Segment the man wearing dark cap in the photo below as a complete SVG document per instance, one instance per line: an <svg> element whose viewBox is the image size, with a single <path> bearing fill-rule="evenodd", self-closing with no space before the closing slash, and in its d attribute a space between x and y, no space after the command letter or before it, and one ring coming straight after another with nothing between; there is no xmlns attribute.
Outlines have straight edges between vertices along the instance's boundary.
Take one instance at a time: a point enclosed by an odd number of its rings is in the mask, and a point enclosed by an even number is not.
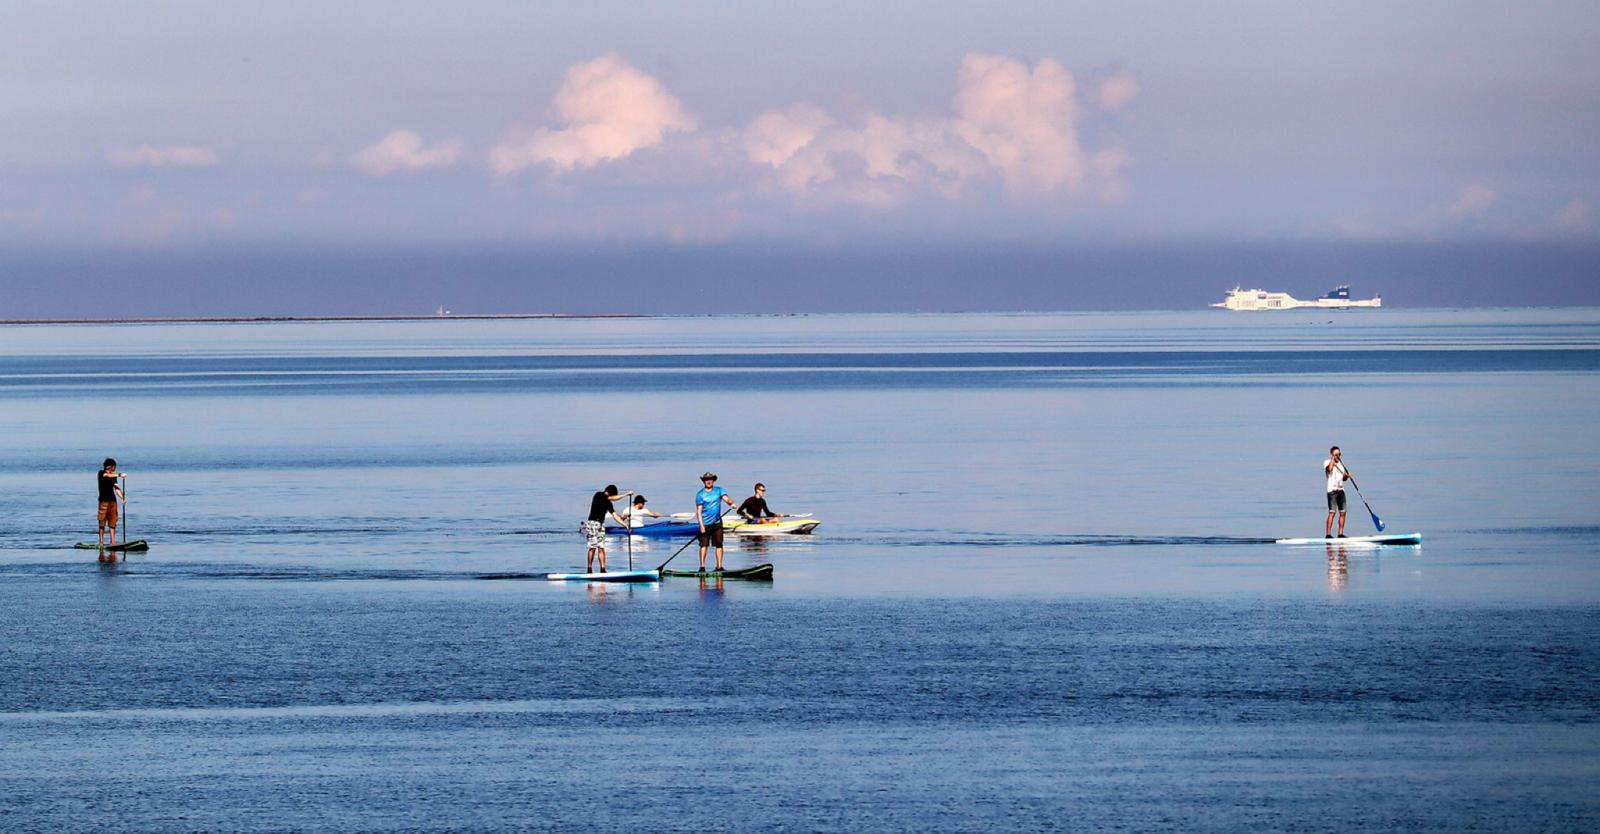
<svg viewBox="0 0 1600 834"><path fill-rule="evenodd" d="M700 571L705 572L708 545L716 547L715 570L723 571L724 531L721 519L723 512L721 504L725 502L731 509L735 502L720 488L715 485L718 476L708 471L702 475L703 489L698 492L695 499L699 524L699 543Z"/></svg>
<svg viewBox="0 0 1600 834"><path fill-rule="evenodd" d="M612 503L622 495L632 494L631 490L625 493L619 493L615 484L607 486L593 495L588 516L580 527L588 543L587 562L587 572L593 573L597 553L601 572L606 572L606 564L604 520L609 513L620 524L627 527L627 522L613 510Z"/></svg>

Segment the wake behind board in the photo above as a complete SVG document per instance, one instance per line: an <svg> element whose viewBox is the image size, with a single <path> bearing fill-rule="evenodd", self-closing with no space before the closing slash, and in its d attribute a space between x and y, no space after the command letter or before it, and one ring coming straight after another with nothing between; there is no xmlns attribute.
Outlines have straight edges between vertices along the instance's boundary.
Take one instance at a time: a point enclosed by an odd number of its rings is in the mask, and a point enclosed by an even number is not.
<svg viewBox="0 0 1600 834"><path fill-rule="evenodd" d="M662 574L657 570L638 570L636 571L618 571L587 573L550 573L545 578L552 581L628 582L658 582Z"/></svg>
<svg viewBox="0 0 1600 834"><path fill-rule="evenodd" d="M768 581L773 579L774 568L772 564L762 564L746 568L719 571L679 570L667 569L662 571L663 576L676 577L687 577L733 579Z"/></svg>
<svg viewBox="0 0 1600 834"><path fill-rule="evenodd" d="M142 552L149 550L149 543L143 539L113 545L101 546L96 543L80 542L74 545L74 549L87 550L102 550L115 552L120 551Z"/></svg>
<svg viewBox="0 0 1600 834"><path fill-rule="evenodd" d="M1338 538L1295 538L1279 539L1274 542L1281 545L1315 545L1319 544L1340 545L1356 544L1361 545L1421 545L1421 533L1409 533L1407 534L1382 534L1378 535Z"/></svg>

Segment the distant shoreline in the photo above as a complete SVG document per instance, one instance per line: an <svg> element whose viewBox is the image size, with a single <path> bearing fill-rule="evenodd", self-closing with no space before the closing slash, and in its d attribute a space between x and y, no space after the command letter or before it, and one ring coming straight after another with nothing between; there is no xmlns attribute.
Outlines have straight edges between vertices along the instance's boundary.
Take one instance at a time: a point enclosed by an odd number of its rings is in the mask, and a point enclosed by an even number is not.
<svg viewBox="0 0 1600 834"><path fill-rule="evenodd" d="M644 314L622 313L575 314L559 313L520 313L516 314L337 315L291 316L192 316L136 318L62 318L40 319L0 319L0 326L17 325L104 324L236 323L343 322L367 322L475 320L574 319L647 318Z"/></svg>

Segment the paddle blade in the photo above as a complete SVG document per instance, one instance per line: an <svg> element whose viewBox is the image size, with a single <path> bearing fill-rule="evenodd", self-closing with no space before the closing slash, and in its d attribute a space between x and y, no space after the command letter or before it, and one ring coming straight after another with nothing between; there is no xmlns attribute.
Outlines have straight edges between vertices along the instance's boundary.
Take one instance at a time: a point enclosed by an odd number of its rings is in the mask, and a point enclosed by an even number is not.
<svg viewBox="0 0 1600 834"><path fill-rule="evenodd" d="M1378 532L1383 532L1385 529L1385 525L1378 515L1369 511L1374 526Z"/></svg>

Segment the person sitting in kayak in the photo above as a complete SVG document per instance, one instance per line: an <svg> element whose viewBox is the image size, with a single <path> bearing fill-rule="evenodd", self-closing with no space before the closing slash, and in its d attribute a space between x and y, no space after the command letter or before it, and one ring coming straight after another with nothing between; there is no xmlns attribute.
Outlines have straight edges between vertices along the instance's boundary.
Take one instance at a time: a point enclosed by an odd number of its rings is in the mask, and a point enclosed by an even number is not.
<svg viewBox="0 0 1600 834"><path fill-rule="evenodd" d="M608 513L625 527L628 523L612 509L612 502L623 495L633 494L631 490L625 493L619 493L617 486L613 484L593 494L588 516L581 526L581 530L585 535L588 547L586 572L593 573L597 553L601 572L606 573L606 562L604 521Z"/></svg>
<svg viewBox="0 0 1600 834"><path fill-rule="evenodd" d="M636 495L633 500L632 506L624 511L623 515L626 520L626 526L630 529L638 527L649 522L652 518L657 519L661 518L660 514L646 508L647 498L642 495Z"/></svg>
<svg viewBox="0 0 1600 834"><path fill-rule="evenodd" d="M705 572L708 546L714 546L716 553L715 570L723 571L724 545L724 528L722 522L722 503L731 508L735 505L725 491L715 485L718 476L708 471L702 475L703 489L696 494L695 500L699 530L698 538L699 544L700 570Z"/></svg>
<svg viewBox="0 0 1600 834"><path fill-rule="evenodd" d="M775 523L783 518L783 514L773 512L769 507L764 497L766 490L764 484L757 482L754 487L754 494L739 505L737 511L740 517L751 523Z"/></svg>
<svg viewBox="0 0 1600 834"><path fill-rule="evenodd" d="M1345 538L1346 510L1346 497L1342 482L1351 478L1349 471L1345 468L1341 460L1342 453L1340 447L1334 445L1330 450L1330 457L1323 462L1326 477L1327 507L1328 513L1325 525L1325 538L1334 538L1333 525L1336 513L1338 518L1338 538Z"/></svg>

